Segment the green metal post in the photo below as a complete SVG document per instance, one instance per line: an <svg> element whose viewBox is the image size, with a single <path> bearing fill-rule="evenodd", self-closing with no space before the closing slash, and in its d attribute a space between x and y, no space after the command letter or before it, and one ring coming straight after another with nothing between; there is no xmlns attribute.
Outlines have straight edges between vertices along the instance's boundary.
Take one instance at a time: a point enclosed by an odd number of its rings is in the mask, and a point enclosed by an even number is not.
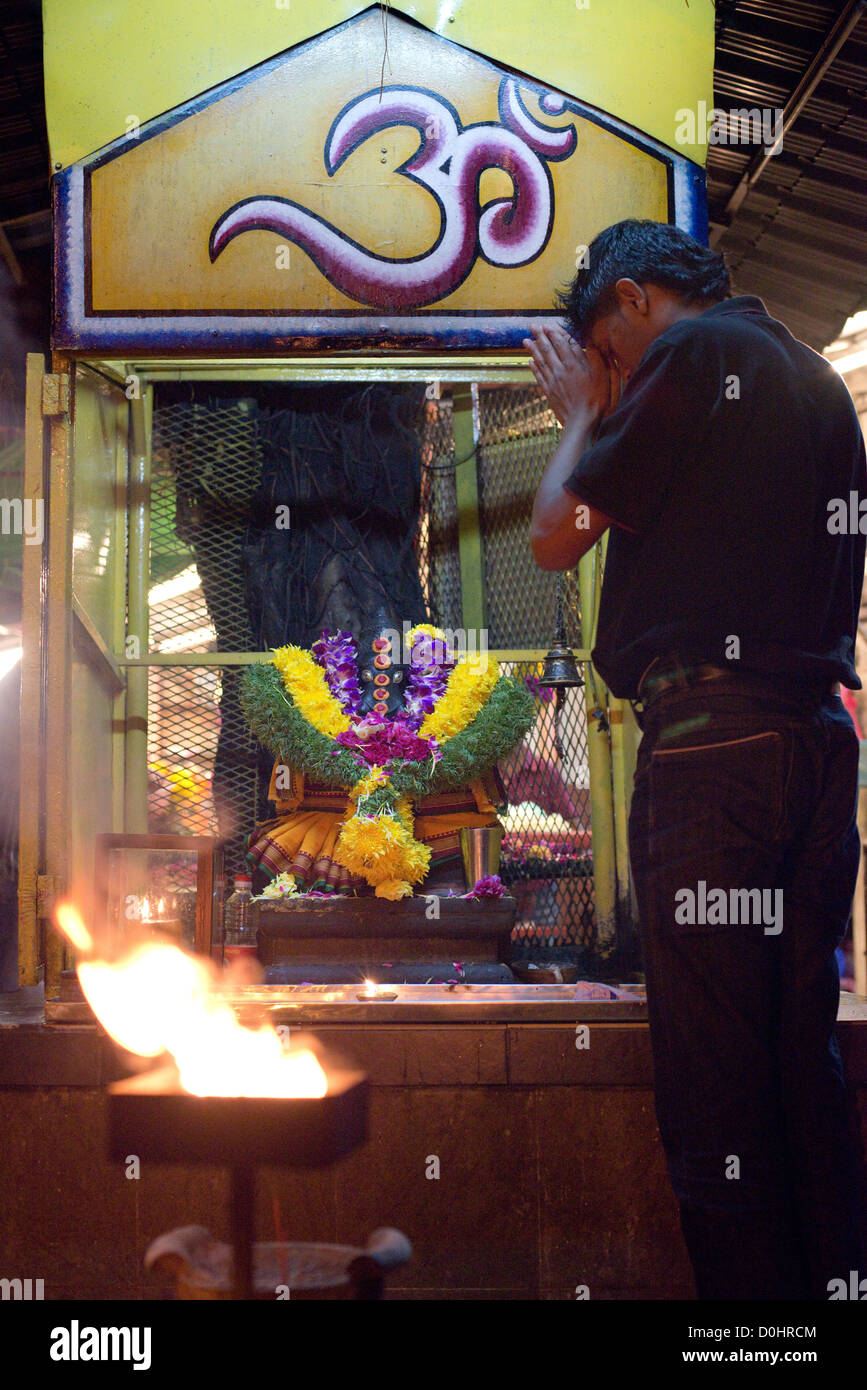
<svg viewBox="0 0 867 1390"><path fill-rule="evenodd" d="M134 651L146 656L149 642L149 603L148 598L150 522L150 451L153 387L147 386L139 399L131 400L132 435L129 469L128 623L127 632L128 654ZM148 828L147 744L148 740L148 668L131 666L127 669L125 783L125 826L127 833L146 833Z"/></svg>
<svg viewBox="0 0 867 1390"><path fill-rule="evenodd" d="M608 694L608 719L610 731L616 882L619 921L625 923L634 917L629 864L628 821L639 732L630 703Z"/></svg>
<svg viewBox="0 0 867 1390"><path fill-rule="evenodd" d="M131 422L129 403L125 396L119 396L116 407L116 452L115 485L117 504L112 540L115 553L121 556L115 568L111 646L111 656L116 670L122 677L122 684L113 699L111 752L112 760L112 808L111 829L122 833L125 823L125 760L126 674L117 668L117 656L124 652L128 571L128 561L124 554L127 542L127 525Z"/></svg>
<svg viewBox="0 0 867 1390"><path fill-rule="evenodd" d="M466 460L456 468L456 488L458 523L458 537L462 602L462 621L466 633L475 632L477 644L475 650L481 650L481 633L486 627L486 614L483 559L479 512L479 494L476 450L478 439L476 420L476 392L470 383L453 385L453 431L456 461Z"/></svg>
<svg viewBox="0 0 867 1390"><path fill-rule="evenodd" d="M43 412L50 415L50 483L48 493L48 544L45 624L43 629L47 658L45 664L45 870L54 890L64 893L70 890L71 810L72 802L70 775L72 729L72 663L73 659L72 548L73 490L74 484L73 445L74 363L57 353L52 355L52 374L43 379ZM59 997L61 972L68 960L64 940L56 930L45 928L45 998L52 999Z"/></svg>
<svg viewBox="0 0 867 1390"><path fill-rule="evenodd" d="M617 867L612 768L611 743L607 720L608 691L589 661L585 667L585 694L588 753L597 946L601 956L610 953L616 944L617 916ZM582 558L578 567L582 620L582 646L591 650L594 643L600 590L601 558L598 545Z"/></svg>

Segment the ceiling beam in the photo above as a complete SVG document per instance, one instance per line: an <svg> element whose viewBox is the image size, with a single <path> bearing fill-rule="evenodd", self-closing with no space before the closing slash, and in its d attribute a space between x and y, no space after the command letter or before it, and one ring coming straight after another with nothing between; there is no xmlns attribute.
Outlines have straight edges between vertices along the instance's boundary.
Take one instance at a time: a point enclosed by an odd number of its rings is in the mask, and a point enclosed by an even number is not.
<svg viewBox="0 0 867 1390"><path fill-rule="evenodd" d="M862 17L867 0L848 0L828 30L820 46L802 75L784 108L782 134L774 149L782 142L802 110L834 61L837 55ZM773 155L773 151L761 151L754 156L731 193L721 214L714 221L710 237L710 243L714 248L732 223L749 192L755 187Z"/></svg>
<svg viewBox="0 0 867 1390"><path fill-rule="evenodd" d="M0 255L7 265L16 284L21 287L24 283L24 277L19 262L2 226L0 224Z"/></svg>

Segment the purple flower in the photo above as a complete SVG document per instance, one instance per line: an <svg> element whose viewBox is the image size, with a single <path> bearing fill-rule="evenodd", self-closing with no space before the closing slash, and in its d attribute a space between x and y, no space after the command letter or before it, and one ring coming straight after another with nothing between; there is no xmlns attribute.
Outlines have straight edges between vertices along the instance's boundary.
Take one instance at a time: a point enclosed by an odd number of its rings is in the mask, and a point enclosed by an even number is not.
<svg viewBox="0 0 867 1390"><path fill-rule="evenodd" d="M323 631L321 638L312 647L313 657L324 670L326 682L331 693L338 701L344 711L352 716L360 710L362 694L357 672L357 650L351 633L344 631L333 633Z"/></svg>
<svg viewBox="0 0 867 1390"><path fill-rule="evenodd" d="M373 711L354 723L352 729L338 735L335 742L355 753L361 765L388 767L407 762L423 762L430 758L436 761L442 756L437 740L420 737L411 726L411 722L399 714L391 718Z"/></svg>
<svg viewBox="0 0 867 1390"><path fill-rule="evenodd" d="M412 644L405 702L405 709L417 727L425 716L433 711L435 704L445 691L449 674L455 665L448 659L443 640L431 638L429 634L417 633Z"/></svg>
<svg viewBox="0 0 867 1390"><path fill-rule="evenodd" d="M533 695L538 699L546 702L552 698L554 693L552 689L541 684L539 677L531 674L524 677L525 683Z"/></svg>
<svg viewBox="0 0 867 1390"><path fill-rule="evenodd" d="M464 899L477 900L488 898L499 898L503 896L505 891L504 885L498 875L488 875L478 880L471 891L463 895Z"/></svg>

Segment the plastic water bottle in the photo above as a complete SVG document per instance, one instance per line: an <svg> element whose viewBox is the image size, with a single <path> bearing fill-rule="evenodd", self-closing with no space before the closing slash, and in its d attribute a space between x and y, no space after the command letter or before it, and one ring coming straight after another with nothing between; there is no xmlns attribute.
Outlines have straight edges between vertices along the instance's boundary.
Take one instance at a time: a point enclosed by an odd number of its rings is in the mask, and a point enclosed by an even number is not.
<svg viewBox="0 0 867 1390"><path fill-rule="evenodd" d="M225 924L223 950L223 962L229 964L240 959L257 960L257 948L256 935L252 920L252 880L249 875L239 874L234 878L235 888L225 905Z"/></svg>

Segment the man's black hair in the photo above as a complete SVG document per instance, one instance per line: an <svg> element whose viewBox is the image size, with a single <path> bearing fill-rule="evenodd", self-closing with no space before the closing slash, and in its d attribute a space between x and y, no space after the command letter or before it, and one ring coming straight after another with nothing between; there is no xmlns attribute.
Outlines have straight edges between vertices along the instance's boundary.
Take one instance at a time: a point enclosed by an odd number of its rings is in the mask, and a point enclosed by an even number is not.
<svg viewBox="0 0 867 1390"><path fill-rule="evenodd" d="M640 285L651 284L679 295L685 302L710 304L729 297L732 290L723 256L710 250L676 226L647 220L627 219L612 225L598 234L588 246L587 267L581 267L567 289L557 296L556 304L567 320L574 336L584 343L595 319L615 309L617 302L615 283L622 278L628 278Z"/></svg>

